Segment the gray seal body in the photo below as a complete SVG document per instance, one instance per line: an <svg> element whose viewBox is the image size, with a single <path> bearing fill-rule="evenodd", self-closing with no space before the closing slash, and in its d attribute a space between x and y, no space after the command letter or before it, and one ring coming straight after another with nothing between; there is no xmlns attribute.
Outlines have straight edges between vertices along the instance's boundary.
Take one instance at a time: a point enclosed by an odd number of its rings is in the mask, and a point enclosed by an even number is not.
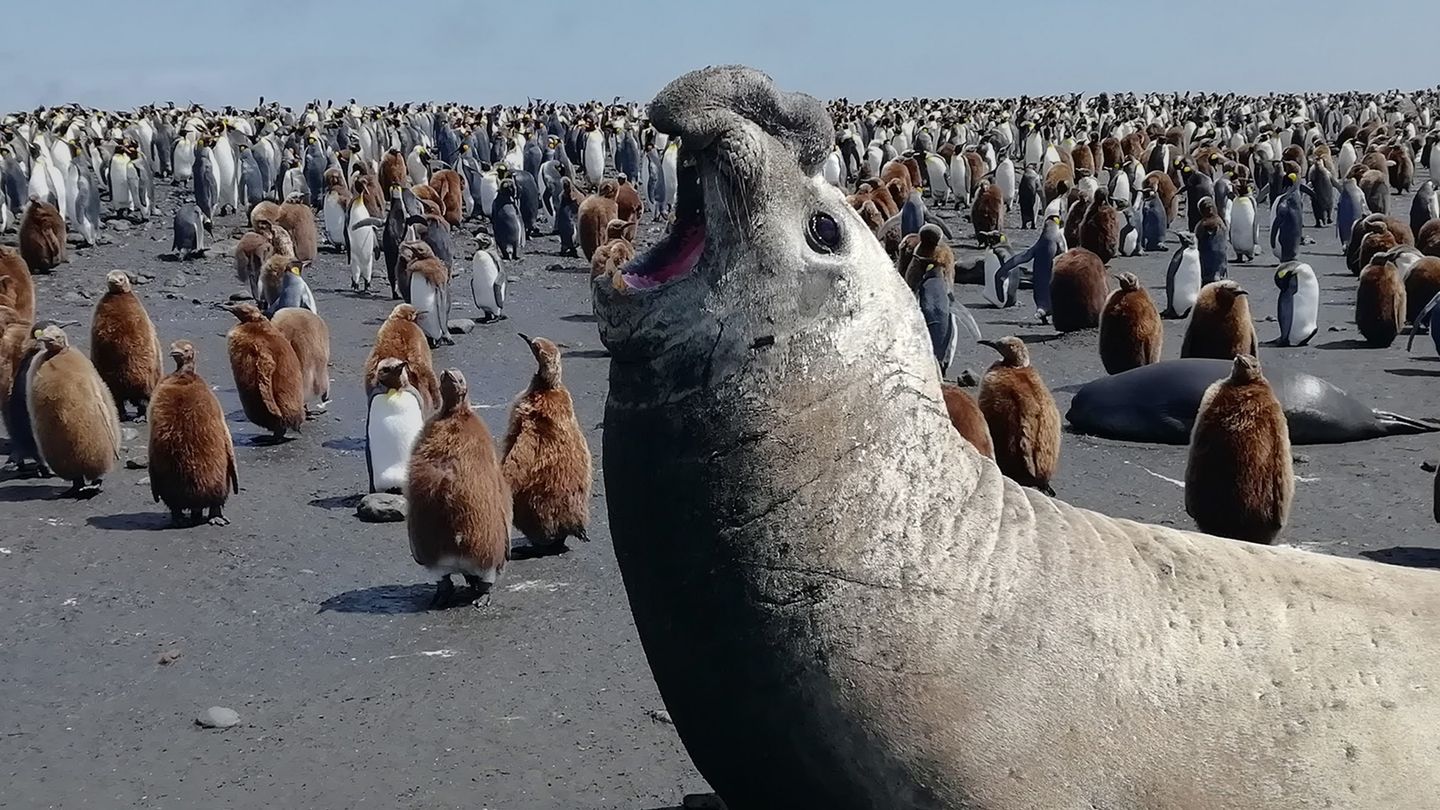
<svg viewBox="0 0 1440 810"><path fill-rule="evenodd" d="M1160 362L1096 380L1083 386L1073 397L1066 419L1082 433L1129 441L1186 444L1206 388L1228 375L1232 361L1203 358L1185 358ZM1285 410L1292 444L1323 444L1359 441L1387 436L1434 432L1440 428L1408 417L1374 409L1325 380L1296 370L1267 367L1264 374Z"/></svg>
<svg viewBox="0 0 1440 810"><path fill-rule="evenodd" d="M663 89L649 110L656 128L683 138L672 235L634 264L591 285L600 336L612 355L603 434L607 499L614 549L638 633L660 693L694 765L733 810L1150 809L1426 808L1440 791L1440 770L1429 766L1440 747L1440 573L1252 544L1107 517L1019 487L961 437L947 416L930 340L912 295L857 212L817 172L832 147L831 119L818 99L779 92L756 70L724 66L688 74ZM753 216L729 218L742 199Z"/></svg>

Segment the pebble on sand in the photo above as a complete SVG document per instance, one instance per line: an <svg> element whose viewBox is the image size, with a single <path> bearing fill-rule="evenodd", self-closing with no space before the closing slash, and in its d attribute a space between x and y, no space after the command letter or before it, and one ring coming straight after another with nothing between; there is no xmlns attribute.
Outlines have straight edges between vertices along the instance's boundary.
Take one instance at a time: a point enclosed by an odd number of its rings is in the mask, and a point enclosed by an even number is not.
<svg viewBox="0 0 1440 810"><path fill-rule="evenodd" d="M195 719L195 723L201 727L217 729L227 729L239 724L240 720L238 713L231 709L222 707L211 707Z"/></svg>
<svg viewBox="0 0 1440 810"><path fill-rule="evenodd" d="M407 504L404 496L387 493L371 493L362 499L357 509L357 515L362 521L375 523L396 522L405 521Z"/></svg>
<svg viewBox="0 0 1440 810"><path fill-rule="evenodd" d="M475 327L475 322L470 319L450 319L447 323L447 329L450 334L469 334Z"/></svg>

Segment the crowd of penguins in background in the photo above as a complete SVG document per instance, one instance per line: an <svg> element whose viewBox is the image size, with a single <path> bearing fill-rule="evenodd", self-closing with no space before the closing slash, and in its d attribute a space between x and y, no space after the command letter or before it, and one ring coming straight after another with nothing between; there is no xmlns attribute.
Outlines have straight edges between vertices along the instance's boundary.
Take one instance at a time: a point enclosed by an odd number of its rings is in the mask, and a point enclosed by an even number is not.
<svg viewBox="0 0 1440 810"><path fill-rule="evenodd" d="M668 219L677 193L677 144L649 125L639 104L505 106L310 104L300 111L262 100L254 110L152 107L117 113L70 106L9 115L0 122L0 233L17 232L18 251L0 247L0 400L15 470L71 482L70 496L93 495L121 457L120 417L148 419L150 488L178 525L225 522L223 507L242 477L225 417L188 340L163 347L127 272L110 272L91 322L90 357L71 346L63 324L38 318L32 273L49 273L67 261L67 244L94 245L107 220L150 220L158 181L190 192L173 216L172 252L182 261L206 254L216 215L248 211L248 226L233 250L239 293L225 306L238 320L227 336L231 372L246 418L282 442L330 404L329 333L305 274L322 247L345 254L353 290L396 301L365 364L366 456L371 494L400 494L414 559L437 576L436 606L457 604L451 576L464 577L474 604L483 605L511 552L511 524L542 552L586 536L593 462L561 377L561 348L543 337L526 337L537 371L513 405L500 447L472 410L463 373L436 369L431 351L453 342L452 283L467 274L481 323L505 319L506 261L518 258L546 224L566 254L590 261L592 275L621 286L642 216ZM1111 375L1160 361L1163 318L1189 318L1180 356L1233 360L1233 372L1208 390L1192 434L1185 503L1200 529L1238 539L1273 543L1285 523L1295 486L1284 413L1260 370L1256 331L1243 287L1228 277L1227 263L1255 261L1265 203L1281 298L1279 345L1305 345L1318 331L1319 284L1303 257L1305 201L1316 226L1334 226L1359 283L1354 320L1365 341L1379 347L1426 329L1440 296L1440 96L1432 92L1287 96L1111 95L1008 99L833 102L836 144L821 168L893 257L927 324L942 377L949 372L961 335L982 336L954 292L956 283L978 283L991 306L1017 307L1022 285L1032 291L1037 320L1062 332L1098 328L1102 364ZM943 397L957 430L1018 483L1049 492L1060 458L1061 417L1022 340L1008 337L984 342L1001 356L981 378L978 398L947 382ZM1163 250L1176 233L1162 310L1132 273L1108 274L1111 259ZM958 237L935 212L949 206L966 211L982 256L972 267L957 263ZM478 249L468 263L456 256L452 234L479 220ZM1013 251L1005 222L1012 211L1035 239ZM1390 211L1394 194L1414 191L1411 211Z"/></svg>

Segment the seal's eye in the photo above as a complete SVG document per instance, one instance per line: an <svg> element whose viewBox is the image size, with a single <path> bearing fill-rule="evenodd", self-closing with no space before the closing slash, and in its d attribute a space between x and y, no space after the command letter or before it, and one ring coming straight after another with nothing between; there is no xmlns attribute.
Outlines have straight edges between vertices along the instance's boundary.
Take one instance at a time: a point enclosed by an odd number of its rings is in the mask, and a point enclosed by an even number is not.
<svg viewBox="0 0 1440 810"><path fill-rule="evenodd" d="M811 247L819 253L831 253L839 248L841 241L841 232L840 227L836 220L826 213L820 212L812 215L808 223L807 232L807 238Z"/></svg>

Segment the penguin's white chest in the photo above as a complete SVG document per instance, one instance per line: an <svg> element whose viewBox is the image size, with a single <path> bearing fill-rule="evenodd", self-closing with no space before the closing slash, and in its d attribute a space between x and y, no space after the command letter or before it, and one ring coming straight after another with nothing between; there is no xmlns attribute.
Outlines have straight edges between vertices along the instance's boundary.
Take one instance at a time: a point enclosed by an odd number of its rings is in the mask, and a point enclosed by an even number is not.
<svg viewBox="0 0 1440 810"><path fill-rule="evenodd" d="M334 245L345 245L345 210L338 193L333 191L326 194L323 207L324 223L328 240Z"/></svg>
<svg viewBox="0 0 1440 810"><path fill-rule="evenodd" d="M491 216L493 211L493 204L498 192L498 183L496 175L492 172L483 174L480 181L480 195L479 202L482 213L487 217Z"/></svg>
<svg viewBox="0 0 1440 810"><path fill-rule="evenodd" d="M673 205L678 191L678 170L676 150L667 149L662 165L662 174L667 197L666 201L668 205Z"/></svg>
<svg viewBox="0 0 1440 810"><path fill-rule="evenodd" d="M1172 285L1174 293L1171 303L1174 311L1182 314L1193 308L1201 287L1201 271L1198 250L1190 249L1185 251L1180 265L1177 269Z"/></svg>
<svg viewBox="0 0 1440 810"><path fill-rule="evenodd" d="M603 176L605 157L605 153L603 136L597 131L587 132L584 148L584 159L586 179L593 185L598 184Z"/></svg>
<svg viewBox="0 0 1440 810"><path fill-rule="evenodd" d="M476 253L473 263L473 272L471 280L472 295L477 307L483 310L498 312L501 308L500 303L496 300L495 285L499 277L499 270L494 260L487 251L481 250Z"/></svg>
<svg viewBox="0 0 1440 810"><path fill-rule="evenodd" d="M827 157L822 167L822 175L826 182L837 187L841 186L841 167L838 153L832 151Z"/></svg>
<svg viewBox="0 0 1440 810"><path fill-rule="evenodd" d="M1255 212L1253 202L1248 196L1234 200L1231 207L1229 235L1233 246L1238 250L1249 252L1254 248L1254 232Z"/></svg>
<svg viewBox="0 0 1440 810"><path fill-rule="evenodd" d="M376 492L403 488L406 483L407 468L411 452L424 422L423 412L419 401L410 391L396 390L379 394L371 398L367 434L367 447L372 473L371 486Z"/></svg>

